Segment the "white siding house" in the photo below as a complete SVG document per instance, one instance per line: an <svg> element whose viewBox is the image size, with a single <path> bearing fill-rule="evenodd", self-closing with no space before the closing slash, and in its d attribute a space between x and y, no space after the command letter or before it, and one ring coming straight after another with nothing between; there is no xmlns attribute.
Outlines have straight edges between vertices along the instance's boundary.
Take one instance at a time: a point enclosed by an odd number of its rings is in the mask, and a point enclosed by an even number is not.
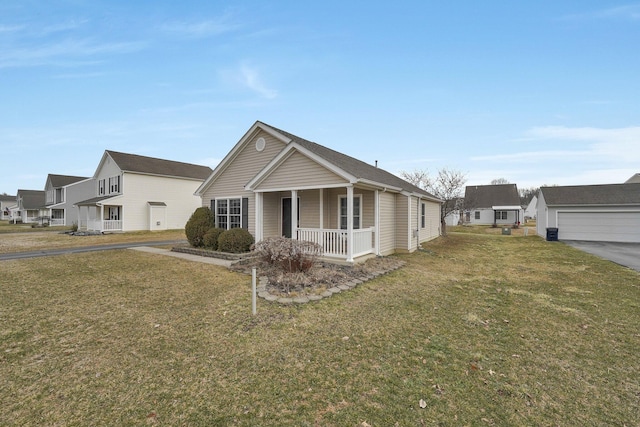
<svg viewBox="0 0 640 427"><path fill-rule="evenodd" d="M92 179L93 185L93 197L77 203L80 230L104 232L114 232L148 230L180 229L184 227L190 216L201 204L201 199L193 194L211 172L209 167L106 150Z"/></svg>
<svg viewBox="0 0 640 427"><path fill-rule="evenodd" d="M538 194L537 217L537 234L548 238L548 229L557 229L557 240L607 241L614 242L640 242L640 183L626 183L622 184L571 186L542 187Z"/></svg>

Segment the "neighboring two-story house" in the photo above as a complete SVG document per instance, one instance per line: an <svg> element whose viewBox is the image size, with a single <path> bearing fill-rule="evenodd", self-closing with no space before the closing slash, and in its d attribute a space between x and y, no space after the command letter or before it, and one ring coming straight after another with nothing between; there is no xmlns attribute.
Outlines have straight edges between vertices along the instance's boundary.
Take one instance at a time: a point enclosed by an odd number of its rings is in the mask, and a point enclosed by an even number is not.
<svg viewBox="0 0 640 427"><path fill-rule="evenodd" d="M16 207L13 212L14 220L26 223L35 223L39 221L42 216L47 216L47 210L45 207L45 192L41 190L28 190L20 189L17 191L16 202Z"/></svg>
<svg viewBox="0 0 640 427"><path fill-rule="evenodd" d="M6 195L2 194L4 195L0 195L0 220L9 220L12 218L11 213L12 209L16 209L16 196Z"/></svg>
<svg viewBox="0 0 640 427"><path fill-rule="evenodd" d="M92 197L77 203L79 230L102 232L178 229L183 228L191 215L201 204L201 199L193 193L212 172L210 167L106 150L92 178L94 191Z"/></svg>
<svg viewBox="0 0 640 427"><path fill-rule="evenodd" d="M48 215L50 218L50 225L55 226L70 226L78 222L78 211L74 204L83 200L85 200L93 195L95 185L91 178L74 176L49 174L45 184L45 207L49 210Z"/></svg>

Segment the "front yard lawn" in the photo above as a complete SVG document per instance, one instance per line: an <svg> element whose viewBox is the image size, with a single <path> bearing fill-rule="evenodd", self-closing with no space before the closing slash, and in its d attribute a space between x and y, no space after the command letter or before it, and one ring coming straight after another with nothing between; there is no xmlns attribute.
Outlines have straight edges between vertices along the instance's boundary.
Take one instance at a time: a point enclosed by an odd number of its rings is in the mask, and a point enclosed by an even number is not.
<svg viewBox="0 0 640 427"><path fill-rule="evenodd" d="M135 251L123 250L1 262L0 288L0 425L175 425L308 426L535 425L637 425L640 414L640 274L555 242L546 242L540 238L451 232L449 236L425 245L425 251L400 256L406 267L319 302L285 307L258 299L258 315L251 316L250 277L220 267Z"/></svg>

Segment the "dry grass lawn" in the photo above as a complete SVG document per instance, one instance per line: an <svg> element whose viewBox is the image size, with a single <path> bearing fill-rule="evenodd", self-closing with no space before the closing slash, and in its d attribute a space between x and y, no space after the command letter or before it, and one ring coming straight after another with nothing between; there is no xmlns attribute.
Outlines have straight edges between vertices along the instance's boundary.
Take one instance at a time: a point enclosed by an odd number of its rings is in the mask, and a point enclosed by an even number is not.
<svg viewBox="0 0 640 427"><path fill-rule="evenodd" d="M40 231L34 231L4 234L0 233L0 253L20 252L44 249L57 249L116 243L150 241L177 240L186 240L184 230L177 230L157 231L151 232L147 231L85 236L73 236L54 231L42 231L42 229L37 229Z"/></svg>
<svg viewBox="0 0 640 427"><path fill-rule="evenodd" d="M404 268L322 301L299 306L282 306L259 300L257 316L251 316L250 277L218 267L128 250L1 262L0 288L0 426L132 425L353 426L490 425L635 426L640 418L640 274L555 242L544 242L541 238L452 232L449 236L425 245L425 251L399 257L407 263Z"/></svg>

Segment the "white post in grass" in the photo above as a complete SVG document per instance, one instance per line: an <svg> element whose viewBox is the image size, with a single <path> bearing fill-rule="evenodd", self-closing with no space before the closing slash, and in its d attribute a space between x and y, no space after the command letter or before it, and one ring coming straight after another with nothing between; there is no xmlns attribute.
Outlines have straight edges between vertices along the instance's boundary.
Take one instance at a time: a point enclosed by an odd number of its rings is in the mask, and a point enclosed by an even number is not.
<svg viewBox="0 0 640 427"><path fill-rule="evenodd" d="M252 315L256 315L256 282L257 276L255 267L253 267L252 270Z"/></svg>

